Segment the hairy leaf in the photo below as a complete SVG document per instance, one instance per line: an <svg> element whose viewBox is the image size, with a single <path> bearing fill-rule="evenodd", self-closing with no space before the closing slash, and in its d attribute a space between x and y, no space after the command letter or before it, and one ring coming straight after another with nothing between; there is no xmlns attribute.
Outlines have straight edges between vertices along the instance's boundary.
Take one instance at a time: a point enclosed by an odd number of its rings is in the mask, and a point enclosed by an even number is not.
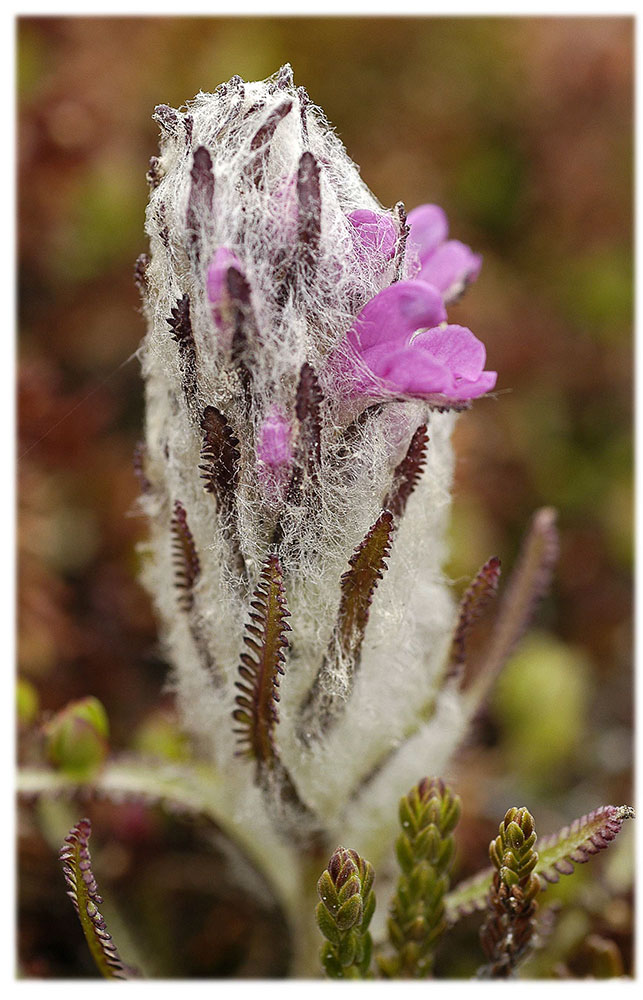
<svg viewBox="0 0 643 1000"><path fill-rule="evenodd" d="M297 233L298 247L297 251L299 263L312 276L318 253L321 234L321 209L320 168L312 152L305 151L300 158L297 177L298 217Z"/></svg>
<svg viewBox="0 0 643 1000"><path fill-rule="evenodd" d="M335 721L345 706L353 685L355 673L359 667L361 650L374 592L387 567L385 558L389 553L394 524L392 512L384 510L349 559L350 569L341 577L341 596L337 622L326 656L309 692L302 705L298 730L299 738L306 743L319 738ZM339 695L328 694L328 677L336 671L338 659L343 664L346 681L346 691Z"/></svg>
<svg viewBox="0 0 643 1000"><path fill-rule="evenodd" d="M253 137L250 144L250 149L253 151L259 150L271 140L277 127L283 119L290 111L292 106L292 99L286 99L271 112L266 120Z"/></svg>
<svg viewBox="0 0 643 1000"><path fill-rule="evenodd" d="M175 584L179 591L179 605L188 612L193 606L193 588L200 574L201 567L193 537L188 525L186 511L180 502L176 501L174 507L174 515L171 521L172 547L172 559L175 570Z"/></svg>
<svg viewBox="0 0 643 1000"><path fill-rule="evenodd" d="M98 892L98 888L91 868L91 860L88 843L91 832L91 824L89 819L82 819L70 832L66 838L59 855L68 889L67 893L76 909L87 944L98 969L106 979L129 979L135 971L125 966L106 927L105 921L98 908L103 901Z"/></svg>
<svg viewBox="0 0 643 1000"><path fill-rule="evenodd" d="M465 664L467 651L467 642L473 626L475 622L482 614L496 594L501 571L500 560L496 557L491 557L481 568L467 589L461 601L459 609L458 620L452 643L449 661L448 677L460 675Z"/></svg>
<svg viewBox="0 0 643 1000"><path fill-rule="evenodd" d="M206 491L214 494L220 506L230 512L234 512L234 501L238 484L240 455L238 449L239 443L225 417L215 406L207 406L203 412L201 427L204 433L201 457L204 464L199 466Z"/></svg>
<svg viewBox="0 0 643 1000"><path fill-rule="evenodd" d="M336 632L342 656L353 663L353 669L356 669L374 592L387 567L385 558L390 552L390 543L393 530L393 516L390 511L384 510L370 529L349 560L350 568L342 577L341 596Z"/></svg>
<svg viewBox="0 0 643 1000"><path fill-rule="evenodd" d="M235 683L241 693L235 699L237 707L232 716L240 725L234 732L239 736L240 754L256 760L259 764L271 766L277 758L273 735L278 719L276 703L279 699L279 676L283 674L284 650L288 645L285 633L291 629L286 620L289 615L286 604L281 567L278 557L273 554L268 559L262 571L260 580L251 603L250 623L246 625L245 644L251 651L241 653L240 680Z"/></svg>
<svg viewBox="0 0 643 1000"><path fill-rule="evenodd" d="M199 239L202 226L211 218L214 190L214 177L212 161L210 154L206 147L200 146L195 149L193 156L193 163L190 174L191 183L186 216L186 228L188 232L188 246L195 259L199 260Z"/></svg>
<svg viewBox="0 0 643 1000"><path fill-rule="evenodd" d="M171 311L171 316L167 321L178 348L183 377L184 390L188 403L192 402L197 393L197 378L196 371L197 365L196 350L191 321L189 296L186 292Z"/></svg>
<svg viewBox="0 0 643 1000"><path fill-rule="evenodd" d="M422 424L414 433L405 456L395 469L393 475L393 481L391 490L384 500L383 507L391 512L398 522L404 512L408 500L419 482L424 469L426 458L426 450L429 439L426 424Z"/></svg>
<svg viewBox="0 0 643 1000"><path fill-rule="evenodd" d="M395 269L393 281L399 281L403 277L406 248L410 228L407 222L407 214L403 202L397 202L394 209L398 222L399 233L396 246L394 262Z"/></svg>

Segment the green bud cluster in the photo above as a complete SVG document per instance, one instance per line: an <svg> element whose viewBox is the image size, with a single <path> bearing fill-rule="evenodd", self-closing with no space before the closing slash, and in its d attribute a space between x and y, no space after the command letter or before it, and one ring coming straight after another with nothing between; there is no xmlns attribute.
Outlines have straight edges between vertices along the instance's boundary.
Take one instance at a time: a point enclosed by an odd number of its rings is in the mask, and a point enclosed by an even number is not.
<svg viewBox="0 0 643 1000"><path fill-rule="evenodd" d="M321 951L321 960L329 978L357 979L368 977L372 948L372 941L368 928L375 909L375 896L373 890L374 872L370 863L362 858L354 851L338 847L331 858L317 885L320 900L316 912L317 923L326 940Z"/></svg>
<svg viewBox="0 0 643 1000"><path fill-rule="evenodd" d="M388 926L390 940L397 953L394 957L380 959L380 968L384 977L425 978L431 974L435 946L446 927L444 898L450 883L449 870L454 852L453 831L460 817L461 801L438 779L425 778L400 801L399 814L402 831L396 843L396 852L401 874L391 905Z"/></svg>
<svg viewBox="0 0 643 1000"><path fill-rule="evenodd" d="M490 962L478 974L484 978L505 978L510 977L530 949L538 895L541 887L539 878L534 870L538 862L538 854L534 849L536 834L533 818L527 809L514 807L508 810L499 828L499 835L490 844L489 853L495 872L487 903L487 917L480 933L482 946Z"/></svg>
<svg viewBox="0 0 643 1000"><path fill-rule="evenodd" d="M106 759L109 752L109 723L104 707L95 697L87 697L68 704L47 723L45 730L47 756L51 763L69 776L79 780L91 779Z"/></svg>

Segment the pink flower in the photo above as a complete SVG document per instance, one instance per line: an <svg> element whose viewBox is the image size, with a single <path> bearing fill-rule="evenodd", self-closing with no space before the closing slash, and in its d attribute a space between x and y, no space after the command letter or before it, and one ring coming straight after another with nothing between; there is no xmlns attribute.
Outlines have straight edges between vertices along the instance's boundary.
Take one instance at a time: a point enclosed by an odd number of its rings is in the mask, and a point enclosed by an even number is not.
<svg viewBox="0 0 643 1000"><path fill-rule="evenodd" d="M419 260L420 268L416 278L433 285L440 291L446 303L452 302L460 296L468 284L476 279L480 271L482 260L481 256L472 252L470 248L460 241L447 239L448 233L448 223L446 215L439 206L429 204L419 206L409 213L407 220L410 229L407 246L409 254L415 254Z"/></svg>
<svg viewBox="0 0 643 1000"><path fill-rule="evenodd" d="M345 390L349 395L379 398L406 396L426 399L439 405L476 398L494 388L497 376L495 372L484 371L486 353L484 345L466 327L445 324L446 312L440 291L425 281L416 279L396 283L376 294L359 313L347 334L345 342L332 360L336 373L345 383Z"/></svg>
<svg viewBox="0 0 643 1000"><path fill-rule="evenodd" d="M207 297L210 303L212 319L226 346L229 346L229 339L231 335L230 322L228 316L230 305L230 296L228 286L228 270L233 267L243 275L244 271L243 266L235 254L223 245L214 254L209 265L206 280Z"/></svg>
<svg viewBox="0 0 643 1000"><path fill-rule="evenodd" d="M292 431L290 423L278 408L273 407L265 418L259 430L257 447L258 469L259 478L267 494L274 499L280 499L289 482L293 458L293 453L291 441Z"/></svg>

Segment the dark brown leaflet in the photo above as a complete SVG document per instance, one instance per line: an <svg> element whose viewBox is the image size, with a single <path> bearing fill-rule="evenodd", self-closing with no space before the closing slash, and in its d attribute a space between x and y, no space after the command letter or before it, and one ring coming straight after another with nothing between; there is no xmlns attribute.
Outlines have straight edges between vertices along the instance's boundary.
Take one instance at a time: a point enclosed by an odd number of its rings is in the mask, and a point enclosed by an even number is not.
<svg viewBox="0 0 643 1000"><path fill-rule="evenodd" d="M167 321L178 348L183 375L183 385L186 399L189 405L195 400L197 393L197 368L196 347L192 331L189 296L186 292L171 311L171 316Z"/></svg>
<svg viewBox="0 0 643 1000"><path fill-rule="evenodd" d="M179 591L178 603L183 610L190 611L193 605L193 589L200 575L201 568L193 536L189 528L185 509L180 502L176 501L174 507L174 513L171 523L172 549L172 560L175 571L175 585Z"/></svg>
<svg viewBox="0 0 643 1000"><path fill-rule="evenodd" d="M238 482L240 455L238 449L239 443L225 417L215 406L207 406L202 413L201 426L204 434L201 457L204 464L199 466L206 491L214 494L219 504L228 511L234 511L234 500Z"/></svg>
<svg viewBox="0 0 643 1000"><path fill-rule="evenodd" d="M391 512L398 522L404 512L407 502L420 480L426 460L426 450L429 439L426 424L422 424L414 433L405 456L394 470L392 488L383 501L383 507Z"/></svg>
<svg viewBox="0 0 643 1000"><path fill-rule="evenodd" d="M200 234L204 226L211 218L214 193L214 177L212 161L209 151L203 146L199 146L193 153L193 163L190 174L191 178L191 184L186 215L186 223L188 248L195 260L199 259L199 244Z"/></svg>
<svg viewBox="0 0 643 1000"><path fill-rule="evenodd" d="M277 757L274 741L274 729L278 721L276 703L279 699L279 677L283 674L284 650L288 645L285 633L291 629L286 620L289 615L286 604L281 567L278 557L272 554L265 564L251 604L250 621L246 626L244 642L250 651L241 653L239 672L241 680L235 683L241 693L235 699L237 707L232 716L240 726L234 730L240 746L238 755L250 757L262 765L272 766Z"/></svg>
<svg viewBox="0 0 643 1000"><path fill-rule="evenodd" d="M349 561L350 569L341 577L341 596L337 620L329 648L311 689L302 706L298 735L303 742L308 743L320 737L339 717L352 690L355 675L359 667L362 647L374 592L387 567L385 559L390 554L390 543L394 527L393 517L390 511L384 510L355 550ZM347 691L341 697L327 693L328 682L337 669L340 660L346 672Z"/></svg>
<svg viewBox="0 0 643 1000"><path fill-rule="evenodd" d="M480 569L467 589L460 604L457 626L453 638L449 662L447 677L459 676L462 672L466 661L467 643L471 630L475 622L482 614L497 592L501 571L499 557L491 557Z"/></svg>

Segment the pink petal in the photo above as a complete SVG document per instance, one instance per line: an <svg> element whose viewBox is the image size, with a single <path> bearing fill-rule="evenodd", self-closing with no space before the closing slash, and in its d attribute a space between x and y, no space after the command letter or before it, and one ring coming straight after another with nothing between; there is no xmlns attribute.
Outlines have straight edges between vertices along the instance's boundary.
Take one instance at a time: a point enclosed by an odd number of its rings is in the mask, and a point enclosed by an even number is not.
<svg viewBox="0 0 643 1000"><path fill-rule="evenodd" d="M227 293L227 272L230 267L234 267L243 273L243 267L237 256L226 247L222 246L215 253L210 262L207 273L206 284L208 299L213 306L219 306Z"/></svg>
<svg viewBox="0 0 643 1000"><path fill-rule="evenodd" d="M355 245L360 258L367 260L370 255L378 254L385 260L391 260L394 254L397 241L397 231L393 223L387 216L365 209L361 209L351 212L347 217L353 226Z"/></svg>
<svg viewBox="0 0 643 1000"><path fill-rule="evenodd" d="M257 456L260 461L272 468L278 468L284 465L288 466L292 460L291 435L291 427L286 418L277 410L273 409L262 423L259 433L259 439L257 449Z"/></svg>
<svg viewBox="0 0 643 1000"><path fill-rule="evenodd" d="M476 380L470 381L463 379L457 379L455 390L448 394L451 399L458 400L464 400L476 398L490 391L495 387L497 379L497 372L491 371L482 371Z"/></svg>
<svg viewBox="0 0 643 1000"><path fill-rule="evenodd" d="M421 331L413 338L412 347L424 351L449 368L453 375L475 380L484 368L486 357L486 350L484 345L468 328L457 325L449 325Z"/></svg>
<svg viewBox="0 0 643 1000"><path fill-rule="evenodd" d="M387 361L380 364L376 374L387 382L394 392L407 395L426 396L441 394L448 396L456 389L456 382L448 368L426 352L414 349L413 345L391 353Z"/></svg>
<svg viewBox="0 0 643 1000"><path fill-rule="evenodd" d="M348 342L360 353L380 343L388 343L394 346L404 346L418 329L435 326L447 318L441 294L431 285L419 280L398 282L377 293L359 313L347 335Z"/></svg>
<svg viewBox="0 0 643 1000"><path fill-rule="evenodd" d="M431 254L448 238L448 219L443 209L436 205L427 204L416 207L408 214L407 223L410 227L409 242L417 253L422 263Z"/></svg>
<svg viewBox="0 0 643 1000"><path fill-rule="evenodd" d="M451 240L444 243L422 262L422 266L418 279L431 283L442 292L445 301L451 301L462 293L467 284L475 280L479 274L482 262L481 256L473 253L469 247L457 240Z"/></svg>

